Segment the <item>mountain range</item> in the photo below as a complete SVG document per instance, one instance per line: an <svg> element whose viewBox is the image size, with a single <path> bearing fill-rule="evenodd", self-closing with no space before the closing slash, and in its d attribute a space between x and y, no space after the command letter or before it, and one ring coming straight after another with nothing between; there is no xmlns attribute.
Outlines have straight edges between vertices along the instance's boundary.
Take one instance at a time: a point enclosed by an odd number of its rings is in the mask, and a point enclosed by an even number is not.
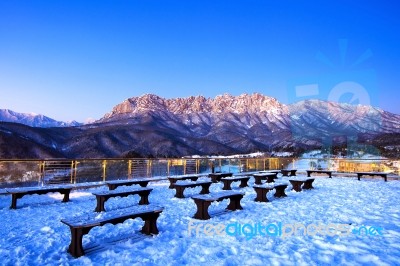
<svg viewBox="0 0 400 266"><path fill-rule="evenodd" d="M256 93L233 96L228 94L220 95L214 98L206 98L202 96L195 96L184 98L167 99L151 94L130 98L117 105L100 119L90 124L71 126L38 127L38 124L23 125L23 118L16 123L0 122L0 158L90 158L133 157L176 157L190 155L205 155L218 154L223 155L261 151L290 151L297 152L327 146L340 146L352 143L369 143L384 134L400 134L400 116L370 106L354 105L316 100L309 100L287 105L280 103L276 99Z"/></svg>
<svg viewBox="0 0 400 266"><path fill-rule="evenodd" d="M21 113L15 112L11 110L5 109L0 109L0 121L5 122L21 123L22 124L34 127L61 127L78 126L82 124L75 121L66 122L58 121L43 115L31 113Z"/></svg>

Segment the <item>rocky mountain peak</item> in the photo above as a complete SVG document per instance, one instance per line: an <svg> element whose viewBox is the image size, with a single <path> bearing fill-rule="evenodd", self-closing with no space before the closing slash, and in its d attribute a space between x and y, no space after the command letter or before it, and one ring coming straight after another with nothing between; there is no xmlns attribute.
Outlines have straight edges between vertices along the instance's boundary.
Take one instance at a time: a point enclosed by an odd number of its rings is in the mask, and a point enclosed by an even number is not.
<svg viewBox="0 0 400 266"><path fill-rule="evenodd" d="M166 112L178 115L196 113L209 113L213 114L224 113L261 113L265 112L270 113L280 113L284 114L288 112L286 106L280 103L274 98L257 93L253 94L242 94L238 96L233 96L229 94L218 95L214 98L207 98L203 96L192 96L185 98L178 98L166 99L153 94L147 94L137 97L133 97L126 100L114 107L112 111L104 116L102 120L106 119L117 118L121 115L126 116L133 116L137 114L141 114L147 112Z"/></svg>

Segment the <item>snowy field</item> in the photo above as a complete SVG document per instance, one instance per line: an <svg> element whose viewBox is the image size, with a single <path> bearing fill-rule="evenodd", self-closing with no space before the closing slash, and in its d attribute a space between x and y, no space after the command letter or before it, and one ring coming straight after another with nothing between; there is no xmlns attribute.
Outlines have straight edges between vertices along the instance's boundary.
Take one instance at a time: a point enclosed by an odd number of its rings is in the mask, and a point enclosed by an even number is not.
<svg viewBox="0 0 400 266"><path fill-rule="evenodd" d="M400 265L400 181L383 182L382 178L357 180L353 178L329 178L318 176L313 184L316 189L297 193L286 189L288 197L278 199L273 197L271 192L267 195L271 202L265 203L254 202L255 194L253 187L238 189L238 181L232 184L233 189L247 193L242 200L243 211L224 212L227 201L212 204L210 208L212 218L207 221L199 221L191 218L195 212L196 208L192 198L178 199L173 197L176 190L168 189L168 181L151 182L148 187L154 188L149 198L151 204L163 206L164 210L158 220L159 235L153 236L146 236L138 233L143 223L140 219L128 220L124 223L115 226L110 224L92 229L83 239L84 248L88 250L86 255L76 259L66 252L71 238L69 228L60 222L61 219L93 211L96 204L95 197L90 193L107 190L106 187L72 191L69 203L61 203L62 195L57 193L44 195L29 195L18 200L18 209L10 211L11 196L5 195L0 196L0 217L1 221L0 250L1 265ZM112 198L105 203L106 211L138 204L139 197L135 195L123 198ZM203 230L207 223L208 228L221 225L232 229L217 235L207 235ZM321 228L330 224L330 230L317 232L310 230L306 236L299 225L308 226L313 223ZM269 234L256 234L249 225L269 225ZM201 187L185 190L185 195L189 196L199 193ZM290 235L291 224L297 224L299 229L296 234ZM212 184L211 191L220 191L223 184ZM278 227L285 228L285 237L272 229ZM246 229L240 234L237 226L246 224ZM341 225L346 231L341 231L334 225ZM288 178L279 178L279 182L286 182ZM190 236L188 232L188 224L192 226ZM253 185L254 181L251 177L249 184ZM197 236L195 228L199 228ZM367 235L365 228L370 230ZM357 234L360 227L362 232Z"/></svg>

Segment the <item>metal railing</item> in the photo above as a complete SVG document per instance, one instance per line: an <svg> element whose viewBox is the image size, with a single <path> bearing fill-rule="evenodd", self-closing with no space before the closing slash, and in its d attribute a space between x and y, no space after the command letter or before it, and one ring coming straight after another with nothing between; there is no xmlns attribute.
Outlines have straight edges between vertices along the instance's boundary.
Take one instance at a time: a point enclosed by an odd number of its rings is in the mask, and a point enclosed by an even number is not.
<svg viewBox="0 0 400 266"><path fill-rule="evenodd" d="M30 160L0 160L0 187L33 186L66 183L75 184L89 182L101 182L119 179L129 179L141 177L163 177L188 174L205 174L213 172L228 172L237 173L278 169L296 169L300 172L309 169L327 169L339 172L349 173L363 171L369 171L390 172L396 175L400 175L400 160L378 159L364 159L324 158L232 158L228 157L210 158L193 158L171 159L166 158L152 159L78 159L74 160L60 159Z"/></svg>

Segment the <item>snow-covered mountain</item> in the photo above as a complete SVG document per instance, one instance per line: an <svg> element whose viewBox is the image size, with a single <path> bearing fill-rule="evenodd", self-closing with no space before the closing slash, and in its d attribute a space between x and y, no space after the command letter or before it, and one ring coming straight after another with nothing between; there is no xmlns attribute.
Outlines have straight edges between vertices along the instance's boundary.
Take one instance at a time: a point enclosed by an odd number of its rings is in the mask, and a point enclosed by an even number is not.
<svg viewBox="0 0 400 266"><path fill-rule="evenodd" d="M255 138L264 134L277 134L283 131L290 131L291 135L295 137L320 138L330 138L334 136L355 136L361 133L375 134L400 132L400 116L370 106L354 105L316 100L308 100L289 105L285 105L270 97L256 93L251 95L245 94L236 97L228 94L220 95L213 99L200 96L184 98L166 99L150 94L131 98L114 107L112 111L96 122L106 123L122 121L128 121L132 123L149 115L157 121L169 124L173 127L189 130L194 136L204 136L210 133L215 136L216 130L227 129L232 132L244 134L253 133ZM226 136L216 136L226 138Z"/></svg>
<svg viewBox="0 0 400 266"><path fill-rule="evenodd" d="M28 128L16 125L0 124L0 144L2 148L0 156L16 156L24 159L23 152L36 147L35 152L30 155L34 157L40 154L70 157L126 157L146 156L163 157L193 155L193 154L206 155L218 154L225 155L247 153L258 151L301 151L320 148L324 146L344 145L349 142L358 143L366 143L383 134L400 134L400 116L369 106L353 105L315 100L310 100L288 105L281 104L274 98L255 93L236 96L226 94L211 98L196 96L184 98L167 99L151 94L130 98L115 107L101 119L93 123L76 127L54 128ZM26 147L16 154L8 143Z"/></svg>
<svg viewBox="0 0 400 266"><path fill-rule="evenodd" d="M286 114L288 110L286 106L280 103L274 98L257 93L253 94L243 94L239 96L234 96L227 94L216 96L214 99L201 96L194 96L183 98L166 99L153 94L148 94L138 97L133 97L128 99L114 107L112 111L104 116L103 120L106 119L118 119L125 117L133 116L137 114L142 114L149 111L168 112L177 115L202 114L206 113L219 115L221 114L234 113L238 114L253 113L264 113L281 115Z"/></svg>
<svg viewBox="0 0 400 266"><path fill-rule="evenodd" d="M82 125L76 121L66 122L57 121L46 116L40 114L26 113L21 113L15 112L11 110L5 109L0 109L0 122L9 122L18 123L34 127L62 127L77 126Z"/></svg>

